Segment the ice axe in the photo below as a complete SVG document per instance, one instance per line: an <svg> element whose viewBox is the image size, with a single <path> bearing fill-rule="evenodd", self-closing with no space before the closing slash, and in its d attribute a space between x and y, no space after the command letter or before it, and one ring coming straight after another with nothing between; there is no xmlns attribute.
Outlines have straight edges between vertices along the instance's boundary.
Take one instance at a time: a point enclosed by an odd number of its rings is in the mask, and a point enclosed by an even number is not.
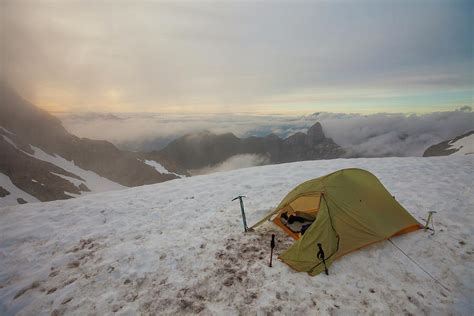
<svg viewBox="0 0 474 316"><path fill-rule="evenodd" d="M248 230L246 219L244 208L243 199L247 196L238 196L231 200L233 201L239 199L241 210L243 222L244 227L244 231L247 232Z"/></svg>
<svg viewBox="0 0 474 316"><path fill-rule="evenodd" d="M275 247L275 234L272 234L271 245L271 253L269 267L272 267L272 262L273 250Z"/></svg>

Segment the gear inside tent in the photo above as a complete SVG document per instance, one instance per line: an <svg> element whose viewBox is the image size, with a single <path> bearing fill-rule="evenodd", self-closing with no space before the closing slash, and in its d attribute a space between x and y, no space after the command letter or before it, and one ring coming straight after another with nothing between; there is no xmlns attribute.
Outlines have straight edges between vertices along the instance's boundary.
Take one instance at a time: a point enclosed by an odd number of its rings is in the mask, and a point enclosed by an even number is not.
<svg viewBox="0 0 474 316"><path fill-rule="evenodd" d="M414 231L424 227L403 208L375 176L366 170L356 169L343 169L322 177L304 182L289 192L276 209L251 228L255 228L269 219L297 241L282 254L278 257L295 270L308 272L312 276L325 271L325 266L330 266L334 260L350 252L379 241L385 240L391 237ZM318 258L319 244L321 244L325 258Z"/></svg>

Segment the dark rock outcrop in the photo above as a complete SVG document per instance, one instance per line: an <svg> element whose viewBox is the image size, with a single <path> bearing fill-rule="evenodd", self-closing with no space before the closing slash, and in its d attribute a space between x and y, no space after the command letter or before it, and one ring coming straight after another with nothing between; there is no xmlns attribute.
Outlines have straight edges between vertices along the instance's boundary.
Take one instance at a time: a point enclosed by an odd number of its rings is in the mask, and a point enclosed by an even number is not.
<svg viewBox="0 0 474 316"><path fill-rule="evenodd" d="M25 204L29 202L26 201L22 198L17 198L18 205L19 204Z"/></svg>
<svg viewBox="0 0 474 316"><path fill-rule="evenodd" d="M83 183L81 183L78 187L81 191L86 192L90 192L90 189Z"/></svg>
<svg viewBox="0 0 474 316"><path fill-rule="evenodd" d="M199 133L186 135L177 139L161 150L157 156L162 157L166 157L168 161L172 161L177 165L178 169L183 170L196 169L204 166L217 164L238 153L240 144L240 139L230 133L223 134L219 135L213 134L207 131L204 131ZM150 158L156 158L156 155L150 155Z"/></svg>
<svg viewBox="0 0 474 316"><path fill-rule="evenodd" d="M10 193L10 192L5 189L4 188L0 186L0 197L4 197L11 194Z"/></svg>

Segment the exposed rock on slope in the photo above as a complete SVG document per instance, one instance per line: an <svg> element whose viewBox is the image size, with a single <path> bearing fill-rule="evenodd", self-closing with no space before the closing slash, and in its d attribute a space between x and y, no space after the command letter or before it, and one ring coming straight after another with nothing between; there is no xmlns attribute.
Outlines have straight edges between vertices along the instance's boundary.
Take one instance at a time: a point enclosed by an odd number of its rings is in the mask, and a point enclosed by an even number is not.
<svg viewBox="0 0 474 316"><path fill-rule="evenodd" d="M71 182L61 177L62 175L84 181L85 180L51 163L36 159L32 156L25 153L11 145L2 137L0 140L0 150L2 153L0 156L0 172L8 176L13 183L22 190L34 196L41 201L47 201L59 199L66 199L72 197L65 192L72 194L80 194L82 191Z"/></svg>
<svg viewBox="0 0 474 316"><path fill-rule="evenodd" d="M77 137L67 132L58 119L23 99L3 83L0 83L0 149L2 153L0 157L0 172L9 177L14 186L35 197L41 201L69 198L73 194L78 194L89 191L88 182L70 170L65 170L64 165L59 166L51 161L61 160L84 173L93 173L96 178L100 178L118 188L163 182L177 177L172 174L163 174L137 158L135 154L117 149L114 145L106 141L94 140Z"/></svg>
<svg viewBox="0 0 474 316"><path fill-rule="evenodd" d="M426 150L423 155L424 157L435 156L461 155L467 155L474 154L474 131L470 131L453 139L449 140L433 145Z"/></svg>
<svg viewBox="0 0 474 316"><path fill-rule="evenodd" d="M194 134L188 134L172 142L162 150L149 153L148 157L160 160L173 161L177 170L181 171L201 168L218 164L233 156L243 154L256 154L268 156L270 163L282 163L306 160L329 159L341 157L344 153L343 149L336 144L333 140L325 136L320 123L316 123L309 129L307 133L297 133L285 139L282 139L275 135L271 134L265 137L252 137L241 139L231 133L221 134L217 135L207 131Z"/></svg>
<svg viewBox="0 0 474 316"><path fill-rule="evenodd" d="M0 197L4 197L10 194L10 192L5 189L4 188L0 186Z"/></svg>

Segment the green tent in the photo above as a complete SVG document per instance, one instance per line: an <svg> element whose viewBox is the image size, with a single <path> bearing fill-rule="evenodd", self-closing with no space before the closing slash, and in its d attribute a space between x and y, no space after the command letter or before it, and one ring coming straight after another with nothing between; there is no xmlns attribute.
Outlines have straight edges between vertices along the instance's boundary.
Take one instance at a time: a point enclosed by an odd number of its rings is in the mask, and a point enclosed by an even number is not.
<svg viewBox="0 0 474 316"><path fill-rule="evenodd" d="M374 175L367 171L359 169L343 169L322 177L304 182L289 192L276 209L254 226L258 226L268 220L272 221L297 241L279 258L297 271L304 271L314 276L325 270L322 260L317 257L319 243L324 251L327 267L336 259L348 253L373 243L387 239L393 236L414 231L422 227L394 198Z"/></svg>

